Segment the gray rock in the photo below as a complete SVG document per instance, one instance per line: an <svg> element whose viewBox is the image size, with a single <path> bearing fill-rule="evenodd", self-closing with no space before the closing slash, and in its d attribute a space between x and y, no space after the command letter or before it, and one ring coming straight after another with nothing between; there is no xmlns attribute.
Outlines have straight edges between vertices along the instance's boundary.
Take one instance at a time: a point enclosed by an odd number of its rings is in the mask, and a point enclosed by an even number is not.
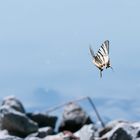
<svg viewBox="0 0 140 140"><path fill-rule="evenodd" d="M25 139L28 139L32 137L39 138L43 138L49 135L52 135L54 132L52 128L50 127L42 127L44 128L39 128L38 131L39 132L33 133L26 137L28 138Z"/></svg>
<svg viewBox="0 0 140 140"><path fill-rule="evenodd" d="M48 136L43 139L44 140L64 140L63 135L59 134L56 135Z"/></svg>
<svg viewBox="0 0 140 140"><path fill-rule="evenodd" d="M52 135L54 132L52 128L50 127L45 127L43 128L39 128L38 133L38 137L43 138L49 135Z"/></svg>
<svg viewBox="0 0 140 140"><path fill-rule="evenodd" d="M118 121L118 123L113 121L114 122L112 122L108 124L107 125L104 129L109 130L107 131L102 130L105 132L98 140L133 140L138 139L139 135L138 135L140 128L140 123L136 123L123 121Z"/></svg>
<svg viewBox="0 0 140 140"><path fill-rule="evenodd" d="M76 136L80 138L80 140L93 140L95 136L96 131L97 131L96 127L92 124L88 124L90 125L84 125L80 130L73 134Z"/></svg>
<svg viewBox="0 0 140 140"><path fill-rule="evenodd" d="M2 102L2 106L5 105L6 105L20 112L25 113L25 110L22 104L16 97L12 96L7 96L9 97L5 97Z"/></svg>
<svg viewBox="0 0 140 140"><path fill-rule="evenodd" d="M131 134L130 136L126 131L121 128L118 128L113 134L110 138L110 140L132 140Z"/></svg>
<svg viewBox="0 0 140 140"><path fill-rule="evenodd" d="M68 130L72 132L76 132L77 131L83 126L86 124L91 124L92 122L90 118L82 108L78 105L74 103L72 103L68 104L67 106L65 106L63 115L63 119L59 127L59 132L63 131L64 130Z"/></svg>
<svg viewBox="0 0 140 140"><path fill-rule="evenodd" d="M122 124L127 123L129 122L122 120L114 120L112 121L107 124L106 124L105 128L103 128L99 129L99 133L98 131L100 137L101 137L105 134L110 131L114 128L119 124L124 123Z"/></svg>
<svg viewBox="0 0 140 140"><path fill-rule="evenodd" d="M64 133L59 133L59 134L45 137L43 140L80 140L78 137L74 136L71 132L67 131L62 132Z"/></svg>
<svg viewBox="0 0 140 140"><path fill-rule="evenodd" d="M38 138L38 137L27 137L27 138L25 138L24 140L42 140L41 138ZM44 140L44 139L43 139Z"/></svg>
<svg viewBox="0 0 140 140"><path fill-rule="evenodd" d="M23 140L23 139L18 137L9 135L7 130L4 130L0 131L0 140Z"/></svg>
<svg viewBox="0 0 140 140"><path fill-rule="evenodd" d="M5 105L0 107L0 129L7 129L10 134L18 136L23 137L29 134L37 131L38 130L38 126L37 123L36 123L31 120L24 114L11 108L8 106Z"/></svg>
<svg viewBox="0 0 140 140"><path fill-rule="evenodd" d="M44 127L49 126L53 128L55 128L56 123L57 121L57 117L55 116L50 116L46 113L27 113L27 116L34 121L37 122L39 127Z"/></svg>

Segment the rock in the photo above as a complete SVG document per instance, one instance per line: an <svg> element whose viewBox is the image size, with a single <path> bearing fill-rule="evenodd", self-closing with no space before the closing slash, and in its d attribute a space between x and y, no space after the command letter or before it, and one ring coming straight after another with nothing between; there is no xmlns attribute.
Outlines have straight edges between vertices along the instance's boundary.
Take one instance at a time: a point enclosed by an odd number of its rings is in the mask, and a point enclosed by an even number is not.
<svg viewBox="0 0 140 140"><path fill-rule="evenodd" d="M130 136L126 131L121 128L118 128L113 134L110 138L110 140L132 140L131 134Z"/></svg>
<svg viewBox="0 0 140 140"><path fill-rule="evenodd" d="M0 140L23 140L23 139L18 137L9 135L7 130L4 130L0 131Z"/></svg>
<svg viewBox="0 0 140 140"><path fill-rule="evenodd" d="M48 136L43 139L44 140L64 140L63 136L62 136L59 134L56 135Z"/></svg>
<svg viewBox="0 0 140 140"><path fill-rule="evenodd" d="M25 138L24 140L42 140L41 138L38 138L38 137L27 137L27 138ZM44 140L44 139L43 139Z"/></svg>
<svg viewBox="0 0 140 140"><path fill-rule="evenodd" d="M54 132L52 128L50 127L46 127L42 128L39 128L38 135L38 137L43 138L49 135L52 135Z"/></svg>
<svg viewBox="0 0 140 140"><path fill-rule="evenodd" d="M32 137L37 138L43 138L49 135L52 135L54 132L52 128L50 127L42 127L44 128L39 128L38 131L39 132L33 133L26 137L28 138L25 139L28 139Z"/></svg>
<svg viewBox="0 0 140 140"><path fill-rule="evenodd" d="M79 137L75 136L72 132L68 131L63 131L64 136L64 140L80 140Z"/></svg>
<svg viewBox="0 0 140 140"><path fill-rule="evenodd" d="M79 138L72 133L68 131L64 131L62 134L62 132L58 134L54 135L51 134L53 133L50 133L46 132L48 133L44 132L47 131L47 127L45 128L40 128L39 132L37 133L32 134L28 136L25 140L79 140ZM48 135L49 134L51 135Z"/></svg>
<svg viewBox="0 0 140 140"><path fill-rule="evenodd" d="M106 124L105 128L101 128L99 131L99 137L103 136L105 134L110 131L116 126L119 124L124 123L122 124L127 123L129 122L122 120L115 120L113 121L112 121L107 124Z"/></svg>
<svg viewBox="0 0 140 140"><path fill-rule="evenodd" d="M9 96L5 98L4 98L2 102L2 106L5 105L6 105L16 110L17 111L24 113L25 113L25 110L22 104L18 99L13 96Z"/></svg>
<svg viewBox="0 0 140 140"><path fill-rule="evenodd" d="M0 129L7 129L10 134L22 137L26 136L31 133L35 132L38 130L38 126L37 123L34 122L30 119L24 114L11 108L8 106L5 105L0 107Z"/></svg>
<svg viewBox="0 0 140 140"><path fill-rule="evenodd" d="M53 128L55 128L56 123L57 121L57 117L55 116L49 116L48 114L44 113L27 113L27 116L34 121L37 122L39 127L44 127L49 126Z"/></svg>
<svg viewBox="0 0 140 140"><path fill-rule="evenodd" d="M135 134L137 139L140 138L140 122L135 122L131 124L133 128L134 127L136 129L136 133Z"/></svg>
<svg viewBox="0 0 140 140"><path fill-rule="evenodd" d="M95 134L97 130L97 128L92 124L88 124L90 125L84 125L80 130L73 134L76 136L80 138L80 140L93 140L95 136Z"/></svg>
<svg viewBox="0 0 140 140"><path fill-rule="evenodd" d="M106 129L109 131L105 131L103 132L107 132L101 136L99 140L133 140L138 139L139 135L140 125L140 123L135 123L123 121L118 121L118 123L116 122L112 122L107 125L104 129Z"/></svg>
<svg viewBox="0 0 140 140"><path fill-rule="evenodd" d="M75 132L79 130L83 125L87 124L91 124L92 122L90 118L80 106L74 103L72 103L68 104L67 106L65 106L63 115L63 119L59 127L59 132L63 131L64 130L68 130L72 132Z"/></svg>
<svg viewBox="0 0 140 140"><path fill-rule="evenodd" d="M7 130L1 130L0 133L0 139L2 136L9 135Z"/></svg>
<svg viewBox="0 0 140 140"><path fill-rule="evenodd" d="M71 132L67 131L62 132L64 133L59 133L59 134L45 137L43 140L80 140L78 137L74 136Z"/></svg>

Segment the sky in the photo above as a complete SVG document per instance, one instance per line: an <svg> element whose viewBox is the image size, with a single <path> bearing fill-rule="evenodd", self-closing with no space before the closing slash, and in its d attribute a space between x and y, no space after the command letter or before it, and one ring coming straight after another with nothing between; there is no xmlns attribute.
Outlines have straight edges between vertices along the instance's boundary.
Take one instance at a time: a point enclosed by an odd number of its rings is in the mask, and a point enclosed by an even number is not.
<svg viewBox="0 0 140 140"><path fill-rule="evenodd" d="M5 1L0 1L0 99L2 100L5 96L14 95L20 99L23 100L27 107L37 103L41 104L44 99L54 97L54 104L58 102L57 98L59 98L63 101L70 99L77 98L81 96L89 96L93 98L102 98L120 100L124 99L129 100L131 99L136 100L140 100L140 80L139 76L140 68L139 56L140 52L140 44L139 40L140 34L140 0L119 0L115 1L109 0L104 1L98 0L40 0L21 1L15 0L7 0ZM95 51L97 51L103 42L108 39L110 42L110 58L114 72L110 69L104 70L102 79L100 79L98 69L93 65L89 51L89 47L90 43ZM47 101L49 105L52 102Z"/></svg>

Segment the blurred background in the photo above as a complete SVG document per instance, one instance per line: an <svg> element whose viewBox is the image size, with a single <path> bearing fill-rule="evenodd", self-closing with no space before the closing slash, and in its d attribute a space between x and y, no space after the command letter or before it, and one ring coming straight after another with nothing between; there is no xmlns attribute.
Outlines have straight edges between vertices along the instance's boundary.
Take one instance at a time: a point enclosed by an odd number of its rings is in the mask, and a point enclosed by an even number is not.
<svg viewBox="0 0 140 140"><path fill-rule="evenodd" d="M140 120L140 93L140 64L139 60L140 48L140 43L139 39L140 35L140 0L119 0L115 1L109 0L104 1L98 0L47 0L31 0L29 1L7 0L5 1L0 1L0 100L9 95L14 95L21 100L28 111L33 110L44 110L55 105L83 96L90 96L94 102L101 115L112 119L121 118L132 120ZM110 69L103 71L103 78L100 79L98 69L93 65L89 51L89 45L91 44L96 53L101 45L107 38L110 42L110 57L114 72ZM89 104L82 102L85 109L89 110Z"/></svg>

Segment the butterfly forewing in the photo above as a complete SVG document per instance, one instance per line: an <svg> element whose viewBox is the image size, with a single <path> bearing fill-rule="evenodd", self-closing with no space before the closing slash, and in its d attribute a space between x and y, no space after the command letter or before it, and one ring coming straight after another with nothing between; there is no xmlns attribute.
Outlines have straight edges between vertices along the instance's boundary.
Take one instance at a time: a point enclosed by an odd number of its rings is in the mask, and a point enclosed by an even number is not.
<svg viewBox="0 0 140 140"><path fill-rule="evenodd" d="M99 55L95 55L97 56L93 59L95 59L95 64L97 62L100 66L101 64L102 66L103 62Z"/></svg>
<svg viewBox="0 0 140 140"><path fill-rule="evenodd" d="M96 55L97 57L100 61L100 65L103 65L104 63L104 59L102 55L103 54L97 53Z"/></svg>
<svg viewBox="0 0 140 140"><path fill-rule="evenodd" d="M107 39L102 45L101 47L106 54L109 54L109 41Z"/></svg>
<svg viewBox="0 0 140 140"><path fill-rule="evenodd" d="M109 59L109 41L107 39L102 45L99 50L98 53L101 54L102 58L104 62L104 66L105 65L108 63Z"/></svg>

